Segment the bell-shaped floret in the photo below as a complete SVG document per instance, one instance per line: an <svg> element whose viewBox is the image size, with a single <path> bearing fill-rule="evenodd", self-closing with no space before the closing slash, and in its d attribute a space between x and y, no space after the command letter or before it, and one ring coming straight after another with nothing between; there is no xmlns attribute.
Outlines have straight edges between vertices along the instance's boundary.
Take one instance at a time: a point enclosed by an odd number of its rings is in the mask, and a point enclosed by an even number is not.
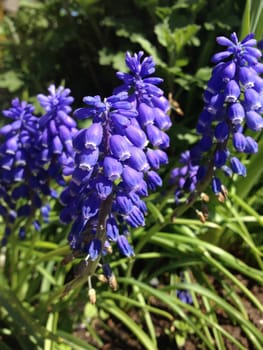
<svg viewBox="0 0 263 350"><path fill-rule="evenodd" d="M128 215L125 216L125 219L126 221L130 226L135 228L136 227L143 226L145 225L144 216L143 212L136 206L133 206L131 211L130 211Z"/></svg>
<svg viewBox="0 0 263 350"><path fill-rule="evenodd" d="M110 215L108 219L107 220L106 227L106 231L107 239L110 241L117 241L117 239L119 236L119 231L118 224L114 216Z"/></svg>
<svg viewBox="0 0 263 350"><path fill-rule="evenodd" d="M227 114L232 123L235 125L241 124L245 117L245 112L243 107L241 103L234 103L230 105L227 110Z"/></svg>
<svg viewBox="0 0 263 350"><path fill-rule="evenodd" d="M126 136L133 145L135 146L143 149L144 148L147 146L148 142L146 135L143 130L139 127L137 127L134 125L129 125L125 130L125 134Z"/></svg>
<svg viewBox="0 0 263 350"><path fill-rule="evenodd" d="M95 238L91 240L91 241L84 249L88 255L88 259L92 261L93 261L97 260L100 256L102 248L102 244L100 239Z"/></svg>
<svg viewBox="0 0 263 350"><path fill-rule="evenodd" d="M148 148L146 153L148 162L153 169L159 169L161 165L166 164L168 163L168 159L167 155L164 151L156 149L157 150L153 150L149 148Z"/></svg>
<svg viewBox="0 0 263 350"><path fill-rule="evenodd" d="M222 187L222 185L220 179L217 177L213 177L212 182L212 189L215 194L217 194L221 193Z"/></svg>
<svg viewBox="0 0 263 350"><path fill-rule="evenodd" d="M130 144L126 137L116 134L110 137L109 143L111 154L120 161L124 161L131 157L130 149Z"/></svg>
<svg viewBox="0 0 263 350"><path fill-rule="evenodd" d="M240 88L238 84L235 80L230 80L226 85L224 93L225 98L225 102L232 103L238 102L237 101L240 95Z"/></svg>
<svg viewBox="0 0 263 350"><path fill-rule="evenodd" d="M154 123L155 116L153 108L145 103L140 103L138 107L138 113L139 111L138 120L139 122L142 127L146 127L146 126Z"/></svg>
<svg viewBox="0 0 263 350"><path fill-rule="evenodd" d="M133 207L132 201L129 199L127 195L123 194L118 194L116 197L115 203L115 207L116 211L120 213L120 214L127 215L130 213Z"/></svg>
<svg viewBox="0 0 263 350"><path fill-rule="evenodd" d="M246 138L246 146L244 152L250 154L257 153L258 151L258 144L252 137L248 136Z"/></svg>
<svg viewBox="0 0 263 350"><path fill-rule="evenodd" d="M83 218L88 221L91 218L98 214L99 209L101 201L97 196L90 196L83 202L82 211Z"/></svg>
<svg viewBox="0 0 263 350"><path fill-rule="evenodd" d="M224 166L227 160L228 154L229 153L225 150L219 150L221 149L217 150L216 151L214 157L214 163L217 168L219 168L223 166L223 164Z"/></svg>
<svg viewBox="0 0 263 350"><path fill-rule="evenodd" d="M103 164L104 175L111 181L115 181L115 180L120 178L121 174L122 174L123 168L122 164L116 159L110 156L106 156L104 159Z"/></svg>
<svg viewBox="0 0 263 350"><path fill-rule="evenodd" d="M233 156L230 160L231 166L231 170L232 168L233 173L243 176L246 176L246 167L242 164L238 158L234 157Z"/></svg>
<svg viewBox="0 0 263 350"><path fill-rule="evenodd" d="M140 189L141 187L141 183L143 179L143 173L138 171L133 168L132 168L129 166L124 166L123 170L122 175L123 182L125 186L128 190L136 191Z"/></svg>
<svg viewBox="0 0 263 350"><path fill-rule="evenodd" d="M147 183L150 190L156 190L157 187L161 187L162 185L162 180L160 176L154 171L149 171L147 174Z"/></svg>
<svg viewBox="0 0 263 350"><path fill-rule="evenodd" d="M253 111L248 111L246 114L246 123L249 129L253 130L254 131L260 131L263 127L263 119L257 112Z"/></svg>
<svg viewBox="0 0 263 350"><path fill-rule="evenodd" d="M78 167L83 170L88 171L89 171L95 166L98 161L99 155L99 151L97 147L96 149L88 150L84 150L82 153L76 154L75 160L77 167Z"/></svg>
<svg viewBox="0 0 263 350"><path fill-rule="evenodd" d="M228 126L226 122L220 122L215 128L214 135L218 142L223 143L229 136L230 131Z"/></svg>
<svg viewBox="0 0 263 350"><path fill-rule="evenodd" d="M171 122L170 118L164 111L159 108L154 108L153 110L155 117L154 122L156 126L162 130L168 130L171 126Z"/></svg>
<svg viewBox="0 0 263 350"><path fill-rule="evenodd" d="M261 108L262 106L262 101L259 94L258 95L257 91L251 88L252 89L249 89L245 90L244 95L244 105L247 111L253 110L255 111Z"/></svg>
<svg viewBox="0 0 263 350"><path fill-rule="evenodd" d="M244 66L242 68L242 65L239 69L239 78L241 82L245 89L246 89L254 87L254 85L255 79L257 75L253 68Z"/></svg>
<svg viewBox="0 0 263 350"><path fill-rule="evenodd" d="M118 239L117 240L117 244L120 251L123 255L127 257L131 257L134 256L134 251L132 247L128 242L127 238L123 235L119 235Z"/></svg>
<svg viewBox="0 0 263 350"><path fill-rule="evenodd" d="M128 161L128 165L138 171L140 171L144 172L150 169L149 164L147 160L147 158L143 150L137 147L132 147L130 148L131 156Z"/></svg>
<svg viewBox="0 0 263 350"><path fill-rule="evenodd" d="M100 174L97 178L92 181L91 182L91 188L95 188L97 192L98 197L102 200L106 200L106 199L112 192L113 186L112 181L108 180L108 179L101 175Z"/></svg>
<svg viewBox="0 0 263 350"><path fill-rule="evenodd" d="M235 132L233 135L233 144L235 149L239 152L244 152L246 148L246 144L247 144L246 138L243 133L239 132Z"/></svg>
<svg viewBox="0 0 263 350"><path fill-rule="evenodd" d="M101 143L103 135L103 129L101 123L93 123L92 125L87 128L85 135L85 148L87 149L91 149L93 150L97 148Z"/></svg>

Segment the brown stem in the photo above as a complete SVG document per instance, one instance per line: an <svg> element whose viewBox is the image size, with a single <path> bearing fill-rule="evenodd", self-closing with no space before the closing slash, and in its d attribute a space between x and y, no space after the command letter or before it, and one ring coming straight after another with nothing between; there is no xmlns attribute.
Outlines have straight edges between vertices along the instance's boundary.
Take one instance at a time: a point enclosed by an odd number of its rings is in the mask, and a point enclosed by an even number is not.
<svg viewBox="0 0 263 350"><path fill-rule="evenodd" d="M96 233L95 238L100 240L101 242L101 246L103 250L103 248L106 240L106 221L111 210L112 203L113 197L113 193L106 198L106 200L102 201L99 212L98 220L98 224ZM85 274L87 276L92 276L95 272L101 257L102 249L101 251L97 259L93 261L89 260L87 261L87 265L85 266L81 272L81 275Z"/></svg>

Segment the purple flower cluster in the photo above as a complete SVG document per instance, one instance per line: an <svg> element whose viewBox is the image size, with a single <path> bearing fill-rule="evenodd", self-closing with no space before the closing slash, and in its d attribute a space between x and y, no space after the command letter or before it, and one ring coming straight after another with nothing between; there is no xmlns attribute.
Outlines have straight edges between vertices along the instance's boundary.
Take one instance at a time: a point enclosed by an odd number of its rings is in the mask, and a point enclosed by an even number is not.
<svg viewBox="0 0 263 350"><path fill-rule="evenodd" d="M20 220L19 233L20 238L24 238L26 233L25 226L32 222L37 231L40 227L39 218L47 222L50 209L50 205L47 203L47 197L57 197L56 192L50 187L50 183L53 178L59 179L58 174L62 173L65 166L65 162L63 156L68 159L73 157L72 142L72 126L75 122L68 116L58 122L56 118L60 111L69 111L68 105L72 102L72 98L68 96L70 90L61 87L56 91L53 85L49 89L51 95L46 97L42 95L38 98L44 107L44 100L47 113L40 118L34 115L34 107L24 101L20 101L17 98L13 100L11 108L2 112L4 116L12 120L12 122L0 128L0 137L1 141L0 150L0 176L1 180L0 189L0 214L3 218L5 225L5 234L3 240L3 244L5 244L14 224L17 218ZM63 152L64 146L69 152ZM54 163L54 154L58 156ZM58 138L64 141L56 141ZM23 217L25 221L20 221Z"/></svg>
<svg viewBox="0 0 263 350"><path fill-rule="evenodd" d="M157 85L163 80L151 76L155 70L155 65L151 57L142 58L143 52L133 55L126 53L126 63L130 73L117 72L117 76L123 81L123 85L116 89L113 95L103 100L98 96L91 97L87 96L83 100L87 107L76 110L74 114L79 119L90 118L90 126L78 132L73 139L73 146L76 153L75 160L75 169L72 175L72 179L61 195L61 201L65 206L61 213L61 220L65 223L73 222L72 228L68 238L72 249L82 252L87 256L86 260L95 261L100 259L101 255L111 251L111 243L115 242L122 254L129 257L134 254L133 249L127 239L130 227L144 226L144 217L147 209L144 202L141 198L148 195L148 190L153 190L162 185L162 180L156 171L162 165L168 162L167 155L163 150L169 146L169 138L165 132L171 124L168 114L169 104L161 89Z"/></svg>
<svg viewBox="0 0 263 350"><path fill-rule="evenodd" d="M38 141L42 148L41 153L41 158L44 163L50 163L49 170L51 176L56 179L58 183L64 183L63 179L61 175L71 175L74 169L74 153L72 143L72 139L77 131L77 125L74 119L70 117L69 113L72 111L71 105L75 99L70 94L70 89L66 89L61 86L56 89L54 85L51 85L48 89L50 95L39 94L37 97L40 104L44 109L46 113L39 119L39 127L41 132L39 141Z"/></svg>
<svg viewBox="0 0 263 350"><path fill-rule="evenodd" d="M179 161L182 165L181 167L174 168L171 173L171 183L176 186L175 187L176 189L175 194L175 198L177 205L179 202L181 197L183 197L184 193L187 192L192 192L195 190L198 180L197 175L199 167L198 165L192 165L190 153L190 151L188 150L182 153L181 153Z"/></svg>
<svg viewBox="0 0 263 350"><path fill-rule="evenodd" d="M177 289L176 294L179 300L180 299L183 303L188 304L192 304L193 302L192 296L191 295L189 291L187 290L178 290Z"/></svg>
<svg viewBox="0 0 263 350"><path fill-rule="evenodd" d="M204 107L197 124L197 131L201 136L199 143L190 150L190 157L187 161L189 168L188 172L184 169L175 169L172 174L172 181L179 184L178 190L187 183L187 188L190 192L194 191L198 182L203 180L211 174L212 190L217 195L222 194L222 185L219 170L228 176L237 175L246 176L246 168L237 155L243 153L249 154L256 153L258 149L257 142L250 136L244 135L247 129L256 132L261 130L263 126L263 120L261 116L263 109L263 79L259 76L263 71L263 65L259 61L262 53L255 47L257 43L253 34L249 34L240 43L234 32L229 39L223 36L217 38L218 44L226 48L212 57L212 61L216 63L204 94Z"/></svg>

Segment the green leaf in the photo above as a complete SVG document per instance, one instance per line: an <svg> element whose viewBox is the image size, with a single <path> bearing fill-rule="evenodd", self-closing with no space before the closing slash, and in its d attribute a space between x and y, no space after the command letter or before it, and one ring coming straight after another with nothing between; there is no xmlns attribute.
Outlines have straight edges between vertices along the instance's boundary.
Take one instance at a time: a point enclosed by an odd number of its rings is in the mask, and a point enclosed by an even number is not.
<svg viewBox="0 0 263 350"><path fill-rule="evenodd" d="M169 50L169 48L173 43L172 39L172 35L168 25L168 21L167 20L162 23L156 25L154 29L154 31L160 44L165 47Z"/></svg>
<svg viewBox="0 0 263 350"><path fill-rule="evenodd" d="M181 52L185 45L192 44L199 47L199 41L197 37L195 37L196 33L200 30L200 26L195 24L190 24L184 27L176 28L172 31L169 25L168 18L163 23L157 24L154 29L154 31L160 44L165 47L166 47L169 52L176 51L178 55Z"/></svg>
<svg viewBox="0 0 263 350"><path fill-rule="evenodd" d="M40 347L40 349L43 349L43 339L48 338L58 341L58 337L54 336L43 327L39 324L36 321L17 298L13 291L5 287L0 287L0 302L1 306L5 308L15 324L16 324L23 333L26 334L32 338L36 344L36 347Z"/></svg>
<svg viewBox="0 0 263 350"><path fill-rule="evenodd" d="M64 343L71 346L71 348L69 349L76 350L97 350L97 348L78 338L69 333L65 332L61 330L58 330L57 333L59 337L61 337L60 343Z"/></svg>
<svg viewBox="0 0 263 350"><path fill-rule="evenodd" d="M263 2L260 0L246 0L246 3L242 19L241 31L240 36L242 39L251 32L256 34L255 35L257 40L262 40L263 32L262 22L263 20Z"/></svg>
<svg viewBox="0 0 263 350"><path fill-rule="evenodd" d="M258 40L262 40L263 34L263 28L262 24L263 18L263 2L260 0L255 0L251 1L247 0L249 2L251 2L250 10L251 16L250 15L251 21L251 26L250 31L254 33L255 33L257 41Z"/></svg>
<svg viewBox="0 0 263 350"><path fill-rule="evenodd" d="M240 206L242 209L253 217L254 217L255 221L257 221L262 227L263 225L263 217L254 210L253 207L248 204L246 200L241 199L237 194L231 193L230 194L230 198L232 198L234 200L235 204ZM244 217L242 217L243 223L244 221Z"/></svg>
<svg viewBox="0 0 263 350"><path fill-rule="evenodd" d="M147 304L145 304L145 305L140 302L135 300L135 299L113 292L102 292L99 297L101 298L103 304L105 299L109 300L111 299L116 300L121 303L128 306L129 307L133 306L134 307L141 308L139 309L144 308L148 311L157 315L161 317L164 317L171 321L173 320L173 318L172 314L168 312L157 307L151 306ZM108 319L108 315L107 313L107 317Z"/></svg>
<svg viewBox="0 0 263 350"><path fill-rule="evenodd" d="M251 0L246 0L246 4L245 9L243 15L241 27L241 31L240 36L242 40L246 35L247 35L250 33L251 29L251 21L250 23L251 15Z"/></svg>
<svg viewBox="0 0 263 350"><path fill-rule="evenodd" d="M14 92L18 90L23 84L23 82L14 71L8 71L6 72L1 74L0 77L0 88L8 89L10 92Z"/></svg>
<svg viewBox="0 0 263 350"><path fill-rule="evenodd" d="M125 63L124 57L124 53L123 52L119 52L111 53L108 49L104 48L99 51L99 63L102 65L111 65L115 70L124 71L124 72L127 71L127 67Z"/></svg>
<svg viewBox="0 0 263 350"><path fill-rule="evenodd" d="M198 69L195 75L196 79L203 81L203 82L207 82L209 79L210 78L212 69L209 67L203 67Z"/></svg>
<svg viewBox="0 0 263 350"><path fill-rule="evenodd" d="M152 202L148 201L147 204L147 206L154 219L157 221L157 220L161 223L165 222L164 221L164 218L161 212L160 211Z"/></svg>
<svg viewBox="0 0 263 350"><path fill-rule="evenodd" d="M157 344L156 333L152 318L151 317L150 312L146 309L147 304L144 297L143 293L141 293L141 291L136 284L133 288L136 296L138 300L142 306L142 312L148 331L155 346L156 348Z"/></svg>
<svg viewBox="0 0 263 350"><path fill-rule="evenodd" d="M204 254L204 250L216 256L216 258L219 262L224 263L224 265L234 269L235 270L240 272L258 282L263 284L263 272L255 268L249 266L242 261L226 251L219 247L209 243L201 240L196 237L193 240L193 237L186 237L182 235L177 235L169 233L160 232L156 233L150 238L148 238L148 242L155 243L164 247L164 248L174 250L174 248L183 243L193 247L194 251L199 254Z"/></svg>
<svg viewBox="0 0 263 350"><path fill-rule="evenodd" d="M199 46L199 41L195 36L200 29L201 27L195 24L191 24L187 26L182 28L178 28L174 31L173 36L173 40L175 41L176 45L177 52L179 52L183 49L185 45L189 44L193 44L197 46Z"/></svg>
<svg viewBox="0 0 263 350"><path fill-rule="evenodd" d="M209 341L205 334L204 335L200 326L201 321L203 321L209 325L218 329L226 338L230 339L233 343L237 345L239 349L246 350L232 335L227 332L217 323L209 319L206 314L197 309L193 306L186 304L181 301L176 297L168 294L168 293L158 289L151 287L145 283L139 281L132 278L119 278L119 282L133 286L136 285L141 289L141 291L144 295L148 294L157 298L170 308L174 313L178 316L199 336L200 340L202 340L204 345L206 345L206 349L214 350L214 342ZM200 294L208 296L214 300L220 301L220 305L222 303L228 305L219 296L215 295L208 290L202 287L197 285L193 285L191 289L188 290L194 290ZM186 310L196 316L199 322L194 322L194 321L185 310ZM173 290L178 286L180 289L182 285L184 290L186 285L185 283L174 286ZM231 306L231 311L235 312L234 308Z"/></svg>
<svg viewBox="0 0 263 350"><path fill-rule="evenodd" d="M51 312L48 317L47 324L46 323L46 328L47 330L52 332L55 333L57 329L58 313L55 313ZM53 350L53 344L52 340L48 339L45 339L44 344L44 350Z"/></svg>

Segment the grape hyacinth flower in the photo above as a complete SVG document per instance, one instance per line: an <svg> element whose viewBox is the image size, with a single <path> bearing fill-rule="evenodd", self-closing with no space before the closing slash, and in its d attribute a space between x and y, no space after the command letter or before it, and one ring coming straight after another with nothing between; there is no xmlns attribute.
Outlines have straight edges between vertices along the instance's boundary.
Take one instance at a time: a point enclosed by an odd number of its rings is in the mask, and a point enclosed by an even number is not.
<svg viewBox="0 0 263 350"><path fill-rule="evenodd" d="M183 166L176 168L173 169L171 173L171 183L175 186L176 190L175 195L175 199L177 204L179 203L180 199L184 194L186 192L192 192L196 189L197 179L198 166L196 165L192 165L190 153L190 151L188 150L182 153L181 153L179 161Z"/></svg>
<svg viewBox="0 0 263 350"><path fill-rule="evenodd" d="M259 76L263 71L263 65L259 61L261 53L256 47L257 43L253 34L248 34L240 43L236 34L232 33L229 39L223 36L217 38L218 44L226 48L212 57L212 62L216 64L204 93L204 107L199 117L196 130L201 137L198 143L190 151L190 157L188 161L189 171L182 175L182 169L175 169L172 173L172 181L179 184L177 191L179 191L181 182L193 184L187 189L193 193L196 189L197 184L207 185L211 181L213 192L222 199L226 192L222 182L220 172L228 176L237 175L246 176L246 168L239 158L239 153L252 154L258 152L258 145L254 137L245 135L248 128L252 132L260 131L263 127L263 120L261 115L263 111L263 79ZM198 167L197 171L191 174L192 167Z"/></svg>
<svg viewBox="0 0 263 350"><path fill-rule="evenodd" d="M193 303L193 300L191 295L189 291L187 290L178 290L177 289L176 294L178 298L179 299L184 303L189 305Z"/></svg>
<svg viewBox="0 0 263 350"><path fill-rule="evenodd" d="M177 289L176 291L176 294L177 298L181 300L183 303L188 304L193 304L193 301L192 296L189 290L185 288L181 289ZM186 281L184 277L184 273L182 272L180 272L178 277L178 282L184 284L186 283Z"/></svg>
<svg viewBox="0 0 263 350"><path fill-rule="evenodd" d="M45 164L48 162L50 163L49 170L50 175L57 180L58 183L63 185L64 183L62 175L71 175L74 168L74 153L72 143L72 139L77 130L77 126L75 121L69 114L73 109L69 106L73 103L74 99L70 94L70 89L60 86L56 89L55 85L51 84L48 89L50 95L39 94L37 97L40 104L44 109L46 113L39 119L39 126L41 133L39 142L42 147L41 161Z"/></svg>
<svg viewBox="0 0 263 350"><path fill-rule="evenodd" d="M73 146L76 153L75 158L75 169L72 175L72 179L61 195L61 201L65 206L61 213L61 221L65 223L73 222L72 228L68 238L73 251L81 252L85 256L88 269L87 275L92 275L101 257L112 250L111 243L116 243L121 253L128 257L134 256L134 252L132 247L128 242L129 227L143 226L147 208L142 198L148 195L148 190L153 190L162 185L162 180L156 171L162 165L167 163L168 159L164 149L169 146L169 138L165 131L170 127L171 123L168 114L169 104L162 91L157 85L163 80L151 76L155 70L155 65L151 57L143 57L143 52L133 55L126 53L126 63L131 72L127 73L118 72L117 76L123 81L123 85L116 89L113 95L103 100L98 96L91 97L87 96L83 100L87 107L77 109L74 114L79 119L90 118L91 122L90 127L80 130L73 139Z"/></svg>
<svg viewBox="0 0 263 350"><path fill-rule="evenodd" d="M43 167L39 167L39 150L38 139L40 134L38 119L33 113L35 108L24 101L21 101L17 98L12 101L11 108L2 112L4 116L12 120L12 122L0 128L0 137L1 141L0 152L0 176L1 180L0 191L0 214L3 218L6 225L5 230L5 235L2 243L6 243L8 237L11 232L11 227L15 220L22 217L31 219L35 228L39 230L39 223L35 215L36 210L41 209L42 205L42 195L52 195L53 193L48 184L48 175ZM25 229L22 224L19 234L21 238L25 238Z"/></svg>
<svg viewBox="0 0 263 350"><path fill-rule="evenodd" d="M57 198L57 193L50 186L53 178L62 186L66 184L62 175L69 175L73 170L74 161L73 159L74 153L72 145L72 137L76 132L76 122L67 114L72 110L69 105L73 102L73 98L69 96L70 90L62 87L56 89L53 84L49 88L50 96L38 95L39 102L45 109L46 113L39 118L34 115L34 107L24 101L20 102L19 99L13 99L11 109L3 111L3 115L14 121L0 128L1 145L0 150L0 175L1 179L0 198L0 214L4 219L6 226L3 243L6 242L16 218L23 218L28 222L32 222L35 230L40 230L40 217L44 222L48 221L50 206L46 201L48 197ZM19 237L24 238L26 233L25 226L21 223Z"/></svg>

